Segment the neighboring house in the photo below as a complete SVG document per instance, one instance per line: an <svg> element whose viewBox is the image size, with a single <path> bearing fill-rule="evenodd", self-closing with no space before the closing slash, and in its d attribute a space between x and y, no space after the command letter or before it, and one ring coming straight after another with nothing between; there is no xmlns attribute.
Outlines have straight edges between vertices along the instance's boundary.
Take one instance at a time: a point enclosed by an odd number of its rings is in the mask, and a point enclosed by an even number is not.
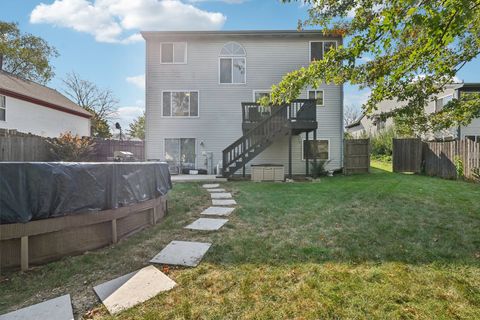
<svg viewBox="0 0 480 320"><path fill-rule="evenodd" d="M305 156L311 158L314 152L304 153L304 141L308 131L310 140L316 135L317 141L315 155L328 161L327 169L338 169L342 167L343 147L343 85L323 84L315 90L307 88L301 95L302 100L287 106L266 108L253 103L263 96L268 95L271 86L279 82L286 73L309 65L312 60L322 58L324 51L341 43L343 38L336 36L325 36L321 31L200 31L196 32L142 32L146 46L146 159L167 160L175 170L188 168L205 169L210 173L217 173L214 168L223 164L227 176L242 168L249 172L251 164L283 164L287 170L290 162L292 174L303 174L307 171ZM263 126L253 134L248 131L258 125Z"/></svg>
<svg viewBox="0 0 480 320"><path fill-rule="evenodd" d="M374 135L383 130L393 125L393 119L389 117L386 121L382 121L379 116L380 113L388 112L405 104L405 102L400 102L392 100L389 100L379 103L377 112L370 116L362 115L358 120L351 124L346 126L346 131L355 137L366 135ZM480 93L480 83L453 83L447 85L444 91L440 93L431 99L425 109L427 114L437 112L452 99L459 99L462 95L474 92ZM476 118L469 125L446 129L439 132L427 134L423 137L427 140L447 140L468 138L472 140L480 142L480 119Z"/></svg>
<svg viewBox="0 0 480 320"><path fill-rule="evenodd" d="M0 71L0 128L7 129L14 129L20 132L29 133L46 137L57 137L62 133L69 131L73 134L77 134L81 136L90 136L90 122L91 114L55 90L31 81L20 78L4 71Z"/></svg>

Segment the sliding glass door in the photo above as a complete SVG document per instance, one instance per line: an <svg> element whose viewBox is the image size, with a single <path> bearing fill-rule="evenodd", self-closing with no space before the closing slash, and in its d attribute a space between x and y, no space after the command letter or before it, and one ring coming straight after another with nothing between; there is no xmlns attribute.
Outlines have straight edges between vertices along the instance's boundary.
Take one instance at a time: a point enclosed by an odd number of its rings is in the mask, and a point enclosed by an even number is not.
<svg viewBox="0 0 480 320"><path fill-rule="evenodd" d="M182 169L195 169L195 156L196 158L195 149L195 138L165 138L165 159L170 166L171 171L181 173Z"/></svg>

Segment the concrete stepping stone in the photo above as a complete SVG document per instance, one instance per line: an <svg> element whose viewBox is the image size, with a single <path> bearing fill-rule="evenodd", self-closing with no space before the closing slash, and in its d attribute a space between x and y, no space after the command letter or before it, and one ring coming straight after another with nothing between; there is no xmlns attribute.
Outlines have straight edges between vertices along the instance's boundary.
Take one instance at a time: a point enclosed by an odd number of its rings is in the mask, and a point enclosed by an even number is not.
<svg viewBox="0 0 480 320"><path fill-rule="evenodd" d="M235 205L237 204L235 200L233 199L212 199L212 205L215 206L226 206Z"/></svg>
<svg viewBox="0 0 480 320"><path fill-rule="evenodd" d="M223 216L227 216L231 214L235 209L236 208L226 207L219 207L211 206L203 211L202 213L201 211L201 215L206 215Z"/></svg>
<svg viewBox="0 0 480 320"><path fill-rule="evenodd" d="M212 193L210 194L212 199L231 199L232 197L231 193Z"/></svg>
<svg viewBox="0 0 480 320"><path fill-rule="evenodd" d="M212 193L217 192L226 192L226 190L222 188L218 188L214 189L207 189L207 191Z"/></svg>
<svg viewBox="0 0 480 320"><path fill-rule="evenodd" d="M52 299L24 308L2 315L0 315L1 320L74 320L73 312L71 304L71 299L69 294Z"/></svg>
<svg viewBox="0 0 480 320"><path fill-rule="evenodd" d="M228 222L228 219L220 219L204 218L200 218L195 221L184 228L189 229L196 230L211 231L220 229L224 224Z"/></svg>
<svg viewBox="0 0 480 320"><path fill-rule="evenodd" d="M216 188L217 188L221 186L218 184L205 184L201 187L209 189Z"/></svg>
<svg viewBox="0 0 480 320"><path fill-rule="evenodd" d="M158 254L149 262L154 263L172 265L177 265L193 267L197 266L203 257L210 247L211 243L194 242L184 241L172 241Z"/></svg>
<svg viewBox="0 0 480 320"><path fill-rule="evenodd" d="M94 287L94 291L111 314L113 315L146 301L152 298L162 292L170 290L177 284L154 266L148 266L139 270L109 281Z"/></svg>

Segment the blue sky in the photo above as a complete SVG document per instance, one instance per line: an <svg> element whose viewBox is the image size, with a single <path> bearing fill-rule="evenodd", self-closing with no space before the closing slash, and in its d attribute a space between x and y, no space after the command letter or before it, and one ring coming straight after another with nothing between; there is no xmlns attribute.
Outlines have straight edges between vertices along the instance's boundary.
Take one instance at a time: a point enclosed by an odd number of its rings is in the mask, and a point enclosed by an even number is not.
<svg viewBox="0 0 480 320"><path fill-rule="evenodd" d="M57 75L48 85L62 91L62 80L68 72L75 71L83 78L94 82L101 87L110 88L119 99L119 120L124 127L134 118L140 114L144 107L144 90L142 86L142 76L145 71L145 61L144 42L138 36L138 30L164 30L173 29L194 30L209 29L230 30L253 29L295 29L298 20L307 18L307 8L298 2L291 4L283 4L276 0L73 0L0 0L0 20L19 23L21 30L42 37L58 49L60 56L52 61ZM480 82L480 58L465 66L457 76L467 82ZM362 92L346 84L345 89L345 104L360 106L368 96L367 90Z"/></svg>

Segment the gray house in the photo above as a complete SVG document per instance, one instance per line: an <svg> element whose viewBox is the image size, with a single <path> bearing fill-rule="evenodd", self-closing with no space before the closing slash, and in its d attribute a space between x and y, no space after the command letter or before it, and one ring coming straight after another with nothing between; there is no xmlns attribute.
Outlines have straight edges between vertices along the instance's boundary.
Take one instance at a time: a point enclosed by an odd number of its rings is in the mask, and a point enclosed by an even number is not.
<svg viewBox="0 0 480 320"><path fill-rule="evenodd" d="M312 60L322 59L324 51L342 43L341 36L327 36L317 31L232 31L158 32L141 32L146 41L146 159L168 161L175 173L191 169L201 169L218 174L223 170L225 176L248 172L252 164L283 164L290 174L305 174L311 158L328 160L327 169L338 169L342 167L343 149L343 86L322 83L317 89L306 89L298 100L282 106L263 107L256 103L261 96L268 95L271 86L279 82L286 73L309 65Z"/></svg>
<svg viewBox="0 0 480 320"><path fill-rule="evenodd" d="M406 102L400 102L393 100L385 100L378 104L378 108L376 112L369 116L363 115L356 121L345 127L347 132L354 137L359 137L365 135L374 135L383 130L393 125L393 119L390 118L383 122L379 115L400 107ZM453 99L458 99L463 95L468 94L473 92L480 93L480 83L452 83L447 85L443 91L437 95L432 97L424 110L428 114L440 111L446 103ZM428 133L423 138L427 140L447 140L468 138L474 141L480 142L480 118L476 118L467 126L462 126L448 129L437 132Z"/></svg>

